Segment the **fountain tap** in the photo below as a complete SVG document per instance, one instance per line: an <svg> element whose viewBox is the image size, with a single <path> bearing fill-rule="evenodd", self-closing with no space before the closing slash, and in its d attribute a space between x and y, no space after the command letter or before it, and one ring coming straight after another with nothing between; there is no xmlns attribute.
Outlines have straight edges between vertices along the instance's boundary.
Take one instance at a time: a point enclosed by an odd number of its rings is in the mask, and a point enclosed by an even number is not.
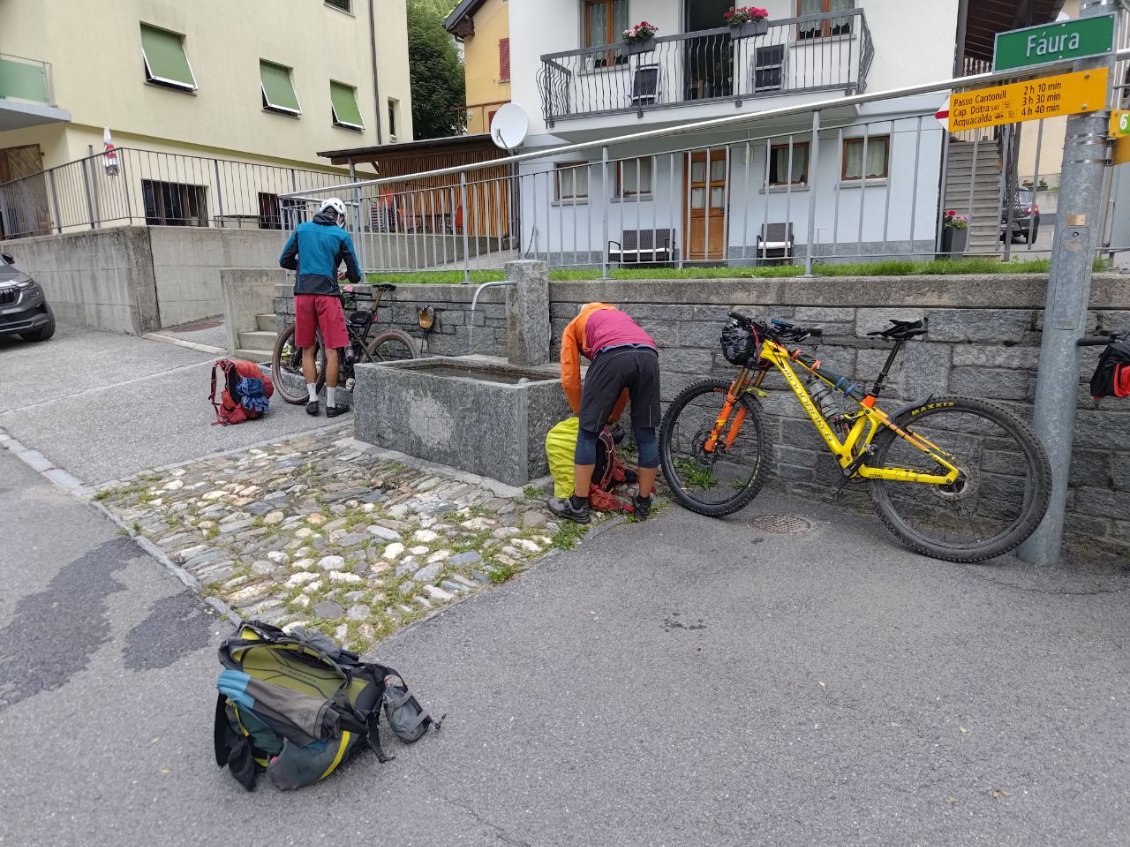
<svg viewBox="0 0 1130 847"><path fill-rule="evenodd" d="M512 286L514 283L510 280L500 280L487 282L479 285L474 293L468 321L469 354L474 354L473 339L473 331L474 329L473 318L480 293L486 288L494 286Z"/></svg>

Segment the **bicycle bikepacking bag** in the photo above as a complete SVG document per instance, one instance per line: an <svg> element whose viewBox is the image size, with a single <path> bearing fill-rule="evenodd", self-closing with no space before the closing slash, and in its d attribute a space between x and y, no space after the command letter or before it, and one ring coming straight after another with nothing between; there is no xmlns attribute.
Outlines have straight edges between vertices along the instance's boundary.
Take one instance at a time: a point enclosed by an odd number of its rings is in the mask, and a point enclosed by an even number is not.
<svg viewBox="0 0 1130 847"><path fill-rule="evenodd" d="M394 734L403 742L412 743L424 735L429 726L440 726L408 691L401 674L384 665L364 662L323 635L295 626L290 633L257 620L242 624L218 649L223 669L218 676L214 731L215 760L220 768L227 767L235 779L249 791L254 790L258 774L263 771L280 790L291 790L312 784L329 776L350 754L363 745L373 750L382 763L394 758L385 754L379 739L379 720L382 709Z"/></svg>
<svg viewBox="0 0 1130 847"><path fill-rule="evenodd" d="M616 451L616 441L610 429L606 426L597 437L596 462L590 492L590 506L597 511L632 511L632 504L615 496L615 489L622 484L634 481L635 473L620 461ZM554 497L565 498L573 495L575 482L574 461L576 445L579 432L579 420L577 416L571 416L548 430L545 443L548 464L554 480Z"/></svg>
<svg viewBox="0 0 1130 847"><path fill-rule="evenodd" d="M1130 339L1125 339L1108 345L1100 356L1097 366L1090 383L1090 392L1094 399L1109 396L1123 398L1130 397Z"/></svg>
<svg viewBox="0 0 1130 847"><path fill-rule="evenodd" d="M231 425L262 417L269 407L269 399L273 394L273 384L270 377L263 373L259 365L249 361L233 359L220 359L215 362L212 372L209 400L216 412L215 424ZM218 401L216 395L218 376L222 381L222 392Z"/></svg>

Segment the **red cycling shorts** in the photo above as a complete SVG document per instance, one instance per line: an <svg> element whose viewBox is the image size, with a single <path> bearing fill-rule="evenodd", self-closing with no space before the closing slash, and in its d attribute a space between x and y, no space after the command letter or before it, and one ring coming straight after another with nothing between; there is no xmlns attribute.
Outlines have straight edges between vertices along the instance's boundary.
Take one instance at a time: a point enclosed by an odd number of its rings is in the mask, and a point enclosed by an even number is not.
<svg viewBox="0 0 1130 847"><path fill-rule="evenodd" d="M342 348L350 345L341 301L337 296L325 295L300 294L295 296L295 346L304 348L313 346L315 342L315 331L319 329L327 348Z"/></svg>

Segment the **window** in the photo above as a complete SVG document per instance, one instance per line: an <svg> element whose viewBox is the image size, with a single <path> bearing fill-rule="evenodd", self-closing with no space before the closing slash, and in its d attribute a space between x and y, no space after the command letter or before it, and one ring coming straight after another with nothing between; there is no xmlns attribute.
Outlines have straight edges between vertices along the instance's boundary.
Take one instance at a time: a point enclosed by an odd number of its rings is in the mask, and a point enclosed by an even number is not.
<svg viewBox="0 0 1130 847"><path fill-rule="evenodd" d="M184 36L141 23L140 27L146 78L148 82L181 90L194 91L198 88L184 49Z"/></svg>
<svg viewBox="0 0 1130 847"><path fill-rule="evenodd" d="M391 141L396 141L398 126L399 99L393 98L388 98L387 105L389 136Z"/></svg>
<svg viewBox="0 0 1130 847"><path fill-rule="evenodd" d="M798 24L798 39L810 39L851 33L852 21L851 15L842 17L803 21ZM802 17L849 10L855 7L855 0L797 0L797 14Z"/></svg>
<svg viewBox="0 0 1130 847"><path fill-rule="evenodd" d="M208 221L206 202L206 190L204 186L147 180L142 180L143 198L147 225L192 226L208 226Z"/></svg>
<svg viewBox="0 0 1130 847"><path fill-rule="evenodd" d="M301 111L291 78L291 69L284 66L260 60L260 69L262 105L265 110L295 116L301 115Z"/></svg>
<svg viewBox="0 0 1130 847"><path fill-rule="evenodd" d="M770 186L807 184L807 173L809 153L809 142L794 142L792 146L791 161L790 167L790 148L788 144L772 145L770 152L769 181Z"/></svg>
<svg viewBox="0 0 1130 847"><path fill-rule="evenodd" d="M333 125L358 130L364 130L364 123L356 99L356 88L341 83L330 81L330 87Z"/></svg>
<svg viewBox="0 0 1130 847"><path fill-rule="evenodd" d="M624 30L630 26L628 15L628 0L584 0L583 19L583 47L594 47L619 43Z"/></svg>
<svg viewBox="0 0 1130 847"><path fill-rule="evenodd" d="M873 136L866 138L857 138L845 139L843 148L842 177L844 181L865 179L886 179L888 175L890 140L889 136Z"/></svg>
<svg viewBox="0 0 1130 847"><path fill-rule="evenodd" d="M588 200L588 185L589 169L587 164L556 164L556 199L560 201L573 202Z"/></svg>
<svg viewBox="0 0 1130 847"><path fill-rule="evenodd" d="M782 91L784 87L784 80L783 76L785 57L785 44L756 48L754 66L754 92Z"/></svg>
<svg viewBox="0 0 1130 847"><path fill-rule="evenodd" d="M623 198L627 197L648 196L652 195L653 169L653 159L649 157L641 157L636 159L623 160L616 163L616 196Z"/></svg>
<svg viewBox="0 0 1130 847"><path fill-rule="evenodd" d="M326 5L347 13L351 13L351 0L325 0Z"/></svg>
<svg viewBox="0 0 1130 847"><path fill-rule="evenodd" d="M499 40L499 82L510 82L510 40L508 37Z"/></svg>
<svg viewBox="0 0 1130 847"><path fill-rule="evenodd" d="M280 201L278 194L258 192L258 223L260 229L270 229L277 230L282 229L282 221Z"/></svg>

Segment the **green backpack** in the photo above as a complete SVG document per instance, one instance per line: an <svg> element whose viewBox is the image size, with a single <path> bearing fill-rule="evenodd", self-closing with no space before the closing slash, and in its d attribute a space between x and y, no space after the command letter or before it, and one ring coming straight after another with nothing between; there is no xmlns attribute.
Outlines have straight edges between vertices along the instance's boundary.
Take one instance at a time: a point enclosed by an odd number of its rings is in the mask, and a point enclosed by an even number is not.
<svg viewBox="0 0 1130 847"><path fill-rule="evenodd" d="M345 650L324 635L295 626L290 633L268 624L253 621L242 624L218 649L223 670L218 677L214 732L215 757L219 767L228 767L234 777L249 791L255 788L257 775L263 770L278 788L288 790L310 785L330 775L360 743L372 749L382 763L394 757L384 754L379 737L379 720L382 709L391 729L403 742L414 742L424 735L430 725L440 727L409 692L398 672L384 665L361 662L358 655Z"/></svg>

